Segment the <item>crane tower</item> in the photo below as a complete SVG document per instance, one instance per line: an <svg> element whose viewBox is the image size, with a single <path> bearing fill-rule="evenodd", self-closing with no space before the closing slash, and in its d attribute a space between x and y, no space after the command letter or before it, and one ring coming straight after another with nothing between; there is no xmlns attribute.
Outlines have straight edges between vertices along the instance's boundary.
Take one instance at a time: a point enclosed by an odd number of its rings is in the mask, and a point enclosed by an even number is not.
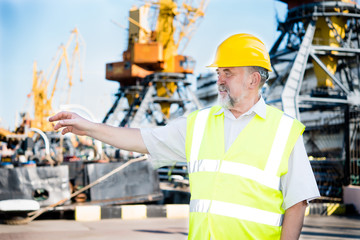
<svg viewBox="0 0 360 240"><path fill-rule="evenodd" d="M164 125L170 118L171 108L175 109L171 116L178 116L200 107L200 104L190 89L190 83L185 75L193 73L195 61L190 57L182 55L180 49L184 49L191 37L199 20L203 15L208 1L185 1L161 0L153 2L146 2L143 6L131 8L129 15L129 24L128 47L123 53L123 60L119 62L107 63L106 68L106 79L119 82L120 86L113 105L104 118L103 122L113 125L137 127L141 125Z"/></svg>
<svg viewBox="0 0 360 240"><path fill-rule="evenodd" d="M283 110L288 114L299 119L307 126L303 136L306 148L310 158L319 161L312 161L313 166L320 190L321 195L333 199L341 198L341 186L352 184L359 185L360 131L360 88L359 84L360 74L360 8L354 1L293 1L281 0L289 5L286 21L278 23L279 37L271 49L270 54L273 70L264 93L265 101Z"/></svg>

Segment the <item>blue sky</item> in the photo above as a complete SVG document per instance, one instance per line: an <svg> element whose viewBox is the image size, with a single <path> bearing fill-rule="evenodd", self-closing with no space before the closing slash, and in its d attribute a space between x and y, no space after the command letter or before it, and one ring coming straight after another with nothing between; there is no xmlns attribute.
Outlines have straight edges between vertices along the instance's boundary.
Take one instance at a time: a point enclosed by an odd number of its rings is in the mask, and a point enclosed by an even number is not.
<svg viewBox="0 0 360 240"><path fill-rule="evenodd" d="M114 20L124 26L128 26L128 10L134 5L140 5L143 1L131 0L64 0L60 1L38 0L0 0L0 123L0 127L13 129L16 114L30 108L33 103L26 99L31 90L33 62L37 60L38 70L47 70L60 44L68 40L71 30L77 27L86 44L86 52L83 71L84 81L74 80L71 97L73 103L82 105L87 108L101 121L111 106L118 88L118 83L105 80L105 63L119 61L127 45L127 31L117 26L110 21ZM228 36L242 32L252 33L263 40L269 50L278 35L276 17L276 13L282 21L285 17L287 6L281 2L273 0L210 0L205 16L184 53L196 59L195 77L200 73L208 71L205 66L211 62L217 46ZM61 86L66 86L63 78L54 98L59 99L64 92Z"/></svg>

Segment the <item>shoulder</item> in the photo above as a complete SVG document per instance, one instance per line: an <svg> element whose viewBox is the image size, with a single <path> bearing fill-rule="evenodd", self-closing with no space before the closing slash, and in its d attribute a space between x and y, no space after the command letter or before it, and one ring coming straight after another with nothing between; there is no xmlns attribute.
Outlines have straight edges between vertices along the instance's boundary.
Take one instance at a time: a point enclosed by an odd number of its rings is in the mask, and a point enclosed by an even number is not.
<svg viewBox="0 0 360 240"><path fill-rule="evenodd" d="M206 115L210 113L214 114L219 111L221 110L221 106L217 105L215 105L215 106L203 108L195 111L189 114L187 118L190 119L197 118L195 117L199 114L206 114Z"/></svg>
<svg viewBox="0 0 360 240"><path fill-rule="evenodd" d="M274 116L274 115L278 117L279 118L285 117L292 122L292 125L301 132L303 132L306 126L297 119L291 116L279 109L275 107L268 105L266 105L267 109L267 115L268 117L268 113Z"/></svg>
<svg viewBox="0 0 360 240"><path fill-rule="evenodd" d="M281 110L275 107L271 106L267 104L266 103L267 112L271 112L272 114L276 114L280 116L284 116L297 122L301 124L302 124L299 120L292 116L291 116L285 112L284 112Z"/></svg>
<svg viewBox="0 0 360 240"><path fill-rule="evenodd" d="M285 114L283 111L277 108L270 105L266 104L266 109L267 113L275 114L278 115L283 116L281 115Z"/></svg>

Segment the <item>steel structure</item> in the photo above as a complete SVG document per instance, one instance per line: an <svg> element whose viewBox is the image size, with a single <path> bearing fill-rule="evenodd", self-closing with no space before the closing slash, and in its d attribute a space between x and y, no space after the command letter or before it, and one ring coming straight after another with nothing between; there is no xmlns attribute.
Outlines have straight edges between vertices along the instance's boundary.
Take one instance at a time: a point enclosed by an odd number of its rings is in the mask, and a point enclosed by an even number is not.
<svg viewBox="0 0 360 240"><path fill-rule="evenodd" d="M360 73L360 10L359 6L348 1L309 1L305 4L288 1L282 2L289 2L289 8L286 20L279 23L278 28L280 35L271 49L270 54L273 70L264 92L266 102L284 110L288 114L299 119L307 126L303 136L306 148L312 163L322 196L327 196L333 199L341 196L341 189L342 185L354 184L359 185L360 137L359 131L360 103L360 89L359 85Z"/></svg>
<svg viewBox="0 0 360 240"><path fill-rule="evenodd" d="M168 0L160 0L156 1L145 1L144 5L130 9L129 16L129 26L128 47L123 53L123 58L121 62L108 63L106 67L106 80L120 82L120 87L113 105L104 118L103 122L113 125L137 127L141 125L164 125L170 118L183 114L187 111L200 107L199 103L189 87L190 83L186 79L186 75L193 73L195 61L190 57L181 54L191 38L208 4L209 0L184 0L180 1ZM192 103L192 107L188 107L188 103Z"/></svg>
<svg viewBox="0 0 360 240"><path fill-rule="evenodd" d="M186 114L197 108L201 108L201 105L190 88L190 82L186 80L186 75L179 73L167 73L156 73L149 75L142 80L142 84L131 86L120 87L119 91L116 95L116 100L102 122L113 125L117 125L122 127L127 126L132 127L165 125L169 119L161 110L161 104L175 105L171 116L172 118ZM159 96L156 90L156 86L162 85L168 95L166 96ZM168 83L173 83L176 87L176 92L171 93ZM131 101L130 102L126 96L132 96Z"/></svg>

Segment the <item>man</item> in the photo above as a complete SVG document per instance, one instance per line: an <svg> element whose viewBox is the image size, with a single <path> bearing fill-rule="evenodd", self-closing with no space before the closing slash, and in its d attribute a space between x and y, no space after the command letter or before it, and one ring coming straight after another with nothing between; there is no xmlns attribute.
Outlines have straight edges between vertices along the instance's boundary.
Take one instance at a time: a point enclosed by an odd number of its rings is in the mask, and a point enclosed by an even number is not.
<svg viewBox="0 0 360 240"><path fill-rule="evenodd" d="M217 67L220 105L194 112L187 117L176 119L166 126L152 129L142 129L118 128L90 122L73 113L61 112L50 118L50 121L58 121L54 130L64 127L62 134L69 132L81 135L87 135L122 149L144 153L149 153L155 166L168 165L178 161L187 161L191 193L189 227L189 239L298 239L301 231L307 201L320 196L307 156L301 135L305 127L298 121L288 116L281 111L267 105L259 94L259 90L265 82L271 69L270 59L263 43L251 34L237 34L228 38L218 47L214 63L209 67Z"/></svg>

